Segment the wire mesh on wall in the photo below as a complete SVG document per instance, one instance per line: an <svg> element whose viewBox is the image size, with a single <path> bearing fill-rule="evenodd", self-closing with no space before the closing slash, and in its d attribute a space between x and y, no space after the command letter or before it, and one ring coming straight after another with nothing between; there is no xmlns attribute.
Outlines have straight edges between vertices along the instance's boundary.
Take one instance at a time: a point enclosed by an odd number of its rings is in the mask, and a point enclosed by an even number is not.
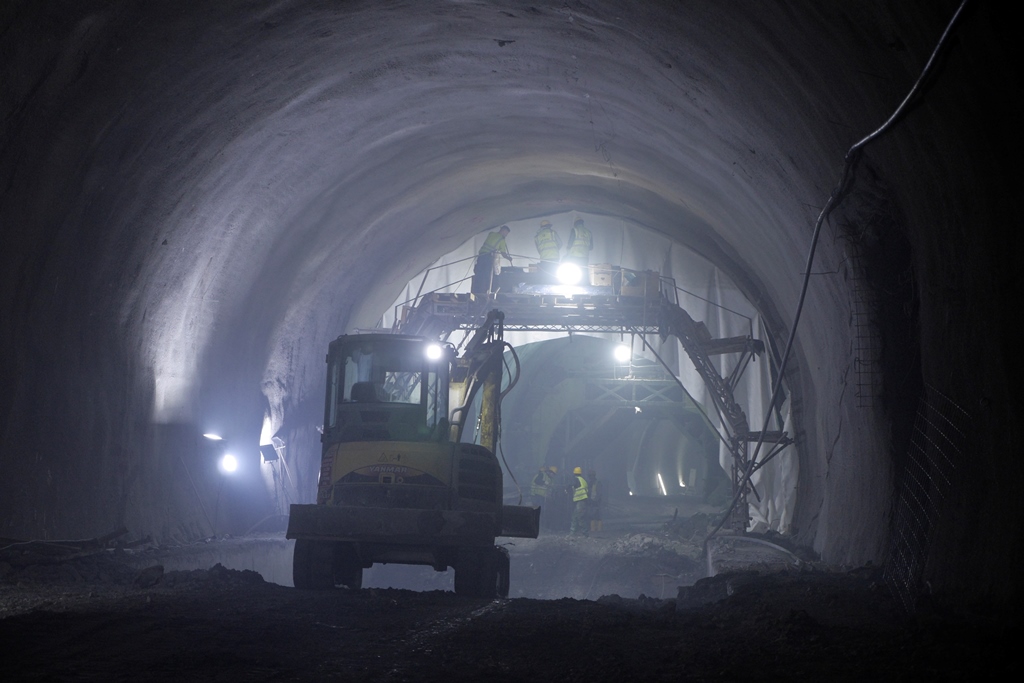
<svg viewBox="0 0 1024 683"><path fill-rule="evenodd" d="M901 470L896 473L896 494L894 500L891 541L883 575L886 585L907 611L912 611L921 588L921 578L927 560L929 532L949 494L955 471L962 466L969 414L951 399L928 384L920 400L908 451Z"/></svg>
<svg viewBox="0 0 1024 683"><path fill-rule="evenodd" d="M867 270L865 250L860 238L851 234L844 234L846 258L844 264L850 295L851 316L850 321L853 346L854 366L856 374L855 396L858 407L869 408L873 406L882 389L882 346L876 315L877 306L876 297Z"/></svg>
<svg viewBox="0 0 1024 683"><path fill-rule="evenodd" d="M876 306L873 293L867 283L863 269L859 264L862 257L859 252L859 245L853 244L854 276L851 280L852 325L854 334L856 381L856 398L858 407L872 407L881 389L881 350L882 346L874 313Z"/></svg>

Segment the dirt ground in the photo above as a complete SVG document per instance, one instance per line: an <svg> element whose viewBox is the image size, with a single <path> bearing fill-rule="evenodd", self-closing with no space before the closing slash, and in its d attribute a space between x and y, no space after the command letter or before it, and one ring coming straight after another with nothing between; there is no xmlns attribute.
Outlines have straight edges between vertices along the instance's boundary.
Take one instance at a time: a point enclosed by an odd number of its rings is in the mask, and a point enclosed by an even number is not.
<svg viewBox="0 0 1024 683"><path fill-rule="evenodd" d="M160 563L185 550L164 548L102 549L56 558L9 546L0 553L0 676L5 680L77 680L272 681L317 680L422 681L482 680L510 681L747 680L769 677L779 680L984 680L1011 672L1010 633L997 613L958 615L927 602L911 616L893 602L877 568L824 569L798 548L789 553L748 541L725 538L714 542L711 578L699 546L705 526L700 516L648 530L624 529L596 532L586 539L554 534L512 545L512 590L509 599L475 600L455 596L450 587L451 574L405 567L375 567L367 572L363 590L303 591L267 582L255 571L213 567L167 572Z"/></svg>

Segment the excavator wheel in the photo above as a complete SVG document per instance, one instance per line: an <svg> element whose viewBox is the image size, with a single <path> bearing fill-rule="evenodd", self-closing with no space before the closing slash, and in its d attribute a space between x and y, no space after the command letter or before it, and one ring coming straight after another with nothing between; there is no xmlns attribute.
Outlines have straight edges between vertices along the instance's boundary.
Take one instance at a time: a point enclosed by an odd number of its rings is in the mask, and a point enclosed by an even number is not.
<svg viewBox="0 0 1024 683"><path fill-rule="evenodd" d="M456 594L468 597L488 599L507 596L509 588L509 559L507 551L503 548L494 547L486 549L474 549L464 551L455 567L455 575L454 586Z"/></svg>
<svg viewBox="0 0 1024 683"><path fill-rule="evenodd" d="M310 575L311 553L312 546L310 542L303 539L297 539L294 546L293 557L293 584L295 588L302 589L311 589Z"/></svg>
<svg viewBox="0 0 1024 683"><path fill-rule="evenodd" d="M323 590L333 588L335 584L334 579L334 544L330 542L314 541L303 539L296 539L293 560L293 583L296 588L304 589Z"/></svg>

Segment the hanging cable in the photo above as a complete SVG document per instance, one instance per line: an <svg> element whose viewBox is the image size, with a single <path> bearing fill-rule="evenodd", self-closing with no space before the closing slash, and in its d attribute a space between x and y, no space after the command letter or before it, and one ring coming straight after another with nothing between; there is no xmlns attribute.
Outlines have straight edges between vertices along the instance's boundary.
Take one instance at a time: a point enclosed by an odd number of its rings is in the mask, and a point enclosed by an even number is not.
<svg viewBox="0 0 1024 683"><path fill-rule="evenodd" d="M522 489L508 464L504 454L501 439L501 404L504 398L518 382L521 374L521 365L518 356L510 343L502 341L503 346L506 347L511 354L515 363L515 372L514 376L505 359L503 353L502 360L505 370L509 372L510 381L509 386L503 391L499 395L496 408L497 412L497 439L498 449L503 465L514 483L519 495L518 504L522 505L523 495Z"/></svg>
<svg viewBox="0 0 1024 683"><path fill-rule="evenodd" d="M784 353L780 363L764 423L752 455L730 505L722 519L712 532L705 539L704 548L707 553L707 543L723 526L738 502L757 465L756 460L768 430L772 409L777 399L795 338L797 327L802 313L817 245L823 223L847 193L852 171L864 147L890 129L903 113L927 77L968 1L962 0L946 27L917 79L908 93L893 113L881 126L852 146L845 155L842 175L839 183L833 190L818 216L814 227L799 298Z"/></svg>
<svg viewBox="0 0 1024 683"><path fill-rule="evenodd" d="M509 371L510 382L507 388L499 394L499 402L514 388L520 379L521 371L521 364L517 354L511 344L507 342L502 342L512 356L515 363L515 372L514 376L503 357L504 368Z"/></svg>

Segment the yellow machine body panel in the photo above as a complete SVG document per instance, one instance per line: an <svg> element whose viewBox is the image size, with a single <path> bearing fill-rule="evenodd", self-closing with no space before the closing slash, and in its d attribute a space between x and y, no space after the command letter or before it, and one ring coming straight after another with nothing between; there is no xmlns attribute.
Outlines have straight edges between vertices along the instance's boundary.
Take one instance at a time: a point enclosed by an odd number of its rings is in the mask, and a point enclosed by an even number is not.
<svg viewBox="0 0 1024 683"><path fill-rule="evenodd" d="M446 442L352 442L332 444L327 450L322 460L317 500L318 504L342 504L341 496L334 495L338 487L354 486L435 487L449 489L452 483L453 444Z"/></svg>

